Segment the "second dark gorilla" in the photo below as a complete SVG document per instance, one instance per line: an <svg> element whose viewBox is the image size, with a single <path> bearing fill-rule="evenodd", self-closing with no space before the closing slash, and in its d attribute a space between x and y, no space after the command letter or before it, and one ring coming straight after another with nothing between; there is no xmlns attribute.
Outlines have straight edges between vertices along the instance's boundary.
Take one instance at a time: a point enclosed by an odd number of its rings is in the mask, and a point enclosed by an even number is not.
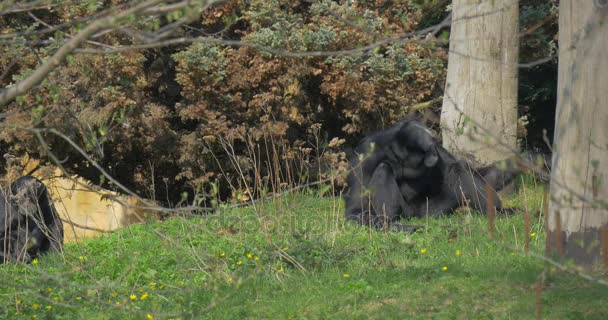
<svg viewBox="0 0 608 320"><path fill-rule="evenodd" d="M0 192L0 244L1 248L0 255L0 264L8 261L17 262L29 262L43 254L50 251L61 251L63 247L63 225L49 196L46 186L39 180L30 176L25 176L18 179L11 185L10 192Z"/></svg>
<svg viewBox="0 0 608 320"><path fill-rule="evenodd" d="M346 203L346 218L367 225L409 231L414 231L418 227L395 223L400 218L422 217L426 215L435 216L449 213L457 208L467 204L480 211L487 212L487 192L491 194L493 204L497 211L503 209L496 191L500 189L514 177L515 171L502 171L493 166L479 169L475 169L469 162L455 158L436 141L430 131L421 123L413 119L407 119L389 128L366 137L360 144L350 162L351 171L347 179L348 189L344 196Z"/></svg>

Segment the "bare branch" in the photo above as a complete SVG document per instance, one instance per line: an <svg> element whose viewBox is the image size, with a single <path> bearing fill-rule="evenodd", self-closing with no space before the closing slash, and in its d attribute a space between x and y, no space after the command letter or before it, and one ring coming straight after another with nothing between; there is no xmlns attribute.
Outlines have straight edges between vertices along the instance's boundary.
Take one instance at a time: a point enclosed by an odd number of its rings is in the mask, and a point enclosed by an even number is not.
<svg viewBox="0 0 608 320"><path fill-rule="evenodd" d="M103 54L114 53L145 49L198 42L204 42L234 46L247 46L262 51L286 57L315 57L346 56L360 54L372 50L378 46L390 43L412 41L412 38L416 36L435 34L442 28L450 25L449 19L446 18L443 22L437 25L420 30L387 37L367 45L356 48L343 50L323 51L290 51L257 44L249 42L233 40L227 40L210 37L198 37L192 38L184 37L171 39L164 41L128 46L118 47L114 49L101 50L93 49L79 49L76 51L80 53L99 54ZM432 42L428 39L419 41L423 42Z"/></svg>
<svg viewBox="0 0 608 320"><path fill-rule="evenodd" d="M29 76L25 79L16 84L6 88L0 91L0 106L5 105L20 95L24 94L30 89L43 81L49 73L59 66L64 61L66 57L77 49L82 43L86 41L95 34L105 30L113 28L124 19L132 15L140 15L146 13L146 10L160 4L163 0L148 0L131 8L99 19L94 21L60 47L57 51ZM222 2L225 0L208 0L203 7L203 10L211 6ZM163 6L155 8L154 12L163 12L174 7L170 6ZM191 0L188 0L175 4L184 7L196 3ZM196 15L187 15L190 17Z"/></svg>
<svg viewBox="0 0 608 320"><path fill-rule="evenodd" d="M44 21L39 18L31 12L28 12L28 15L33 19L43 25L49 28L49 29L53 27ZM85 41L90 44L101 46L107 48L115 48L112 46L108 45L98 42L89 40ZM69 34L67 36L71 38L73 38L73 35Z"/></svg>
<svg viewBox="0 0 608 320"><path fill-rule="evenodd" d="M35 10L44 9L49 9L58 6L58 4L54 4L49 1L34 1L27 3L18 3L14 4L11 8L4 10L0 11L0 16L10 14Z"/></svg>
<svg viewBox="0 0 608 320"><path fill-rule="evenodd" d="M49 58L27 78L14 85L4 89L0 93L0 106L4 105L26 92L43 81L49 73L59 66L65 59L71 53L83 42L87 40L93 34L104 29L111 27L119 21L130 15L163 1L161 0L148 0L132 8L116 14L95 21L81 31L59 48L55 54Z"/></svg>

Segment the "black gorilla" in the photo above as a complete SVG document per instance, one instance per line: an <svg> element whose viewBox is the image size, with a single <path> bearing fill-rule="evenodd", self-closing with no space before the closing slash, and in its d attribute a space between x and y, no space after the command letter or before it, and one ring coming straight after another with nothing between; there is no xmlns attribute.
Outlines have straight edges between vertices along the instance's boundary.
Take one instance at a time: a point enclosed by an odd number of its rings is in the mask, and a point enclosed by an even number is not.
<svg viewBox="0 0 608 320"><path fill-rule="evenodd" d="M9 196L4 192L0 192L0 244L2 248L0 255L0 264L8 261L19 262L29 262L47 251L61 251L63 247L63 226L55 208L50 200L46 186L36 178L29 176L25 176L18 179L12 184Z"/></svg>
<svg viewBox="0 0 608 320"><path fill-rule="evenodd" d="M421 123L413 119L407 119L387 129L370 135L363 140L355 151L355 155L350 161L351 171L347 179L349 189L344 196L346 203L346 219L383 228L390 227L401 230L412 231L418 227L394 223L399 218L419 217L427 215L435 216L448 213L461 206L469 204L474 208L483 212L488 212L486 196L488 191L492 194L494 207L498 210L502 209L501 203L495 190L499 190L514 177L515 171L502 171L493 166L476 170L466 161L457 159L441 146L434 138L431 132Z"/></svg>

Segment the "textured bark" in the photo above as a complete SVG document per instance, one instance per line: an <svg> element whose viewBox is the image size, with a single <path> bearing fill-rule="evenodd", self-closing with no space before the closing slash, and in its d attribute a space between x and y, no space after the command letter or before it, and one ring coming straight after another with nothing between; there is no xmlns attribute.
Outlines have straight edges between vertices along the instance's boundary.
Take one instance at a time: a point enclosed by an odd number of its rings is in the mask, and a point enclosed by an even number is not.
<svg viewBox="0 0 608 320"><path fill-rule="evenodd" d="M518 51L518 0L493 1L489 0L454 0L452 4L452 20L447 78L441 117L443 144L446 149L455 154L468 157L482 165L486 165L509 157L516 148L517 114L517 73ZM501 139L498 144L495 138Z"/></svg>
<svg viewBox="0 0 608 320"><path fill-rule="evenodd" d="M608 244L602 242L602 227L608 224L608 42L608 2L597 0L591 1L561 0L559 20L559 52L558 95L551 183L551 197L549 207L547 253L560 255L589 269L596 269L602 265L601 252Z"/></svg>

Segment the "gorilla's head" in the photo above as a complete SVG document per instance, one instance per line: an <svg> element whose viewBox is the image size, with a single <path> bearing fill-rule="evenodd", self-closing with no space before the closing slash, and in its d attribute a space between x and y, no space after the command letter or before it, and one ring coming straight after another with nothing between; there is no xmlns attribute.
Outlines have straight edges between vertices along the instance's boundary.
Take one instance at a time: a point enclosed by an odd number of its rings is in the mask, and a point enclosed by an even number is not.
<svg viewBox="0 0 608 320"><path fill-rule="evenodd" d="M11 198L13 202L19 210L20 214L31 214L39 210L39 203L46 200L47 194L46 186L39 180L30 176L24 176L16 180L11 187Z"/></svg>
<svg viewBox="0 0 608 320"><path fill-rule="evenodd" d="M398 168L397 173L400 178L416 178L427 172L427 170L436 166L439 159L437 148L436 146L437 142L430 130L416 120L407 120L402 122L394 140L388 145L387 156L393 168Z"/></svg>

